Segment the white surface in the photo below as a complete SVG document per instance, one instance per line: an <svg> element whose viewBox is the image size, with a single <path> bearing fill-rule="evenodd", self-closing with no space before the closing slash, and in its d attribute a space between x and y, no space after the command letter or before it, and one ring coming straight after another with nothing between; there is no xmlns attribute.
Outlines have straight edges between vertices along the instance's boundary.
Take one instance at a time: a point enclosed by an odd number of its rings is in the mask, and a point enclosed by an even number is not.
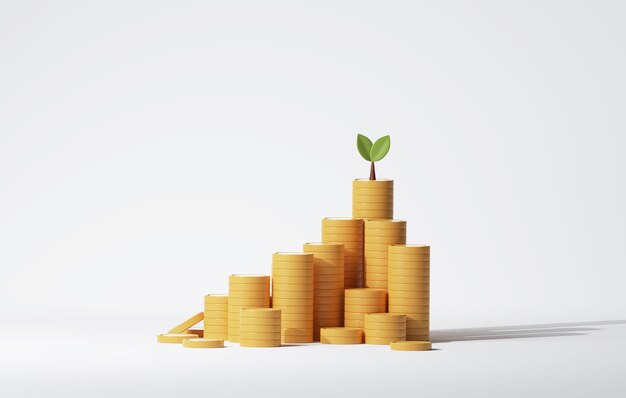
<svg viewBox="0 0 626 398"><path fill-rule="evenodd" d="M626 31L624 2L590 2L333 2L304 5L293 2L4 2L0 3L0 295L2 351L0 358L0 388L16 389L98 394L125 390L160 396L186 385L164 371L188 363L191 392L211 379L205 367L213 366L219 373L218 383L242 377L232 367L250 360L244 375L257 378L279 368L293 373L288 383L304 394L336 387L332 368L371 384L394 377L393 369L407 364L379 348L338 349L309 347L247 353L233 348L216 353L190 352L156 345L154 336L201 308L202 294L225 291L228 273L269 273L271 252L300 249L302 242L318 240L321 217L350 215L350 179L368 176L368 164L359 157L354 143L357 131L373 137L392 134L391 154L378 165L378 176L396 179L396 215L409 221L409 241L432 244L432 324L433 330L626 320L625 187ZM603 325L585 335L442 343L442 350L410 358L410 383L424 382L443 395L500 393L505 390L547 396L561 390L575 396L591 389L608 394L626 390L615 365L623 353L624 325ZM95 345L67 345L57 334L65 330ZM380 378L366 377L377 369L385 370ZM10 337L27 331L33 339ZM72 314L71 324L60 323Z"/></svg>

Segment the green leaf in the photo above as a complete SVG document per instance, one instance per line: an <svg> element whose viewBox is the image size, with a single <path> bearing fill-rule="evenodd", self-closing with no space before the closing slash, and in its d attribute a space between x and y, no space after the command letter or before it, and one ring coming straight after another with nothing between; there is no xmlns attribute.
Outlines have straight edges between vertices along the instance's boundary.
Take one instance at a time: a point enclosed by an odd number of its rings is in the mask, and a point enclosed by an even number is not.
<svg viewBox="0 0 626 398"><path fill-rule="evenodd" d="M386 136L379 138L373 145L370 151L370 155L371 161L376 162L382 160L387 154L390 148L390 136L386 134Z"/></svg>
<svg viewBox="0 0 626 398"><path fill-rule="evenodd" d="M357 134L357 147L359 152L364 159L371 162L370 153L373 144L369 138L363 135L359 134Z"/></svg>

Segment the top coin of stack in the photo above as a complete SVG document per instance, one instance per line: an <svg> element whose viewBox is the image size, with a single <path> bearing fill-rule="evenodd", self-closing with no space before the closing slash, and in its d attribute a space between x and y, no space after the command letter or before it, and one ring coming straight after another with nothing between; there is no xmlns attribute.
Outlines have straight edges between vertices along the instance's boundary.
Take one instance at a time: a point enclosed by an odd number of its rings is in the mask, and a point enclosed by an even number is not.
<svg viewBox="0 0 626 398"><path fill-rule="evenodd" d="M240 345L243 347L279 347L281 344L281 310L272 308L242 308L240 315Z"/></svg>
<svg viewBox="0 0 626 398"><path fill-rule="evenodd" d="M313 263L314 257L313 253L274 253L272 265L272 302L273 308L282 309L282 342L287 343L306 343L313 342L314 292L314 267Z"/></svg>
<svg viewBox="0 0 626 398"><path fill-rule="evenodd" d="M269 308L270 302L270 276L266 275L229 275L228 321L228 340L232 342L239 342L239 332L240 312L241 308Z"/></svg>
<svg viewBox="0 0 626 398"><path fill-rule="evenodd" d="M228 338L228 295L210 295L204 295L204 329L202 337L225 340Z"/></svg>
<svg viewBox="0 0 626 398"><path fill-rule="evenodd" d="M430 281L430 247L425 245L390 245L389 250L389 280L388 284L389 312L397 314L406 314L407 330L407 340L428 340L429 334L429 309Z"/></svg>
<svg viewBox="0 0 626 398"><path fill-rule="evenodd" d="M394 185L393 180L380 179L380 180L357 179L353 181L353 203L352 214L353 218L372 219L393 219L393 193Z"/></svg>
<svg viewBox="0 0 626 398"><path fill-rule="evenodd" d="M365 253L364 257L365 279L365 286L369 287L386 289L388 276L388 246L391 244L402 244L406 243L406 221L400 220L365 220Z"/></svg>
<svg viewBox="0 0 626 398"><path fill-rule="evenodd" d="M313 331L314 341L319 341L320 337L320 328L325 327L338 327L343 325L344 305L344 244L340 243L305 243L303 246L303 252L313 253L314 257L314 320Z"/></svg>
<svg viewBox="0 0 626 398"><path fill-rule="evenodd" d="M327 243L344 243L344 288L358 288L363 286L363 251L364 227L363 220L359 219L343 218L324 218L322 221L322 242Z"/></svg>

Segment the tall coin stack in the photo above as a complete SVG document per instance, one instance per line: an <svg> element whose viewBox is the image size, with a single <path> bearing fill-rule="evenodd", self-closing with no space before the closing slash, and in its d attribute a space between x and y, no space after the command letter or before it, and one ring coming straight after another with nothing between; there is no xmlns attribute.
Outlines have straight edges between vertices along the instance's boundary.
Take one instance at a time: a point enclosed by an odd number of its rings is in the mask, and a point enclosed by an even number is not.
<svg viewBox="0 0 626 398"><path fill-rule="evenodd" d="M364 227L363 220L359 219L343 218L324 218L322 221L322 242L326 243L335 242L344 244L344 288L358 288L363 286L363 265L364 245L363 241L364 237Z"/></svg>
<svg viewBox="0 0 626 398"><path fill-rule="evenodd" d="M242 308L240 312L240 346L245 347L279 347L281 344L281 310L270 308Z"/></svg>
<svg viewBox="0 0 626 398"><path fill-rule="evenodd" d="M340 243L305 243L303 246L303 251L314 255L314 314L313 335L314 341L320 341L320 328L325 327L338 327L343 325L344 305L344 244Z"/></svg>
<svg viewBox="0 0 626 398"><path fill-rule="evenodd" d="M366 288L358 288L354 289L345 289L345 310L344 314L345 320L345 327L350 328L364 328L364 318L365 314L374 313L382 313L386 312L386 290L382 289Z"/></svg>
<svg viewBox="0 0 626 398"><path fill-rule="evenodd" d="M240 312L241 308L269 308L270 304L270 276L266 275L229 275L228 321L228 340L232 342L239 342Z"/></svg>
<svg viewBox="0 0 626 398"><path fill-rule="evenodd" d="M402 244L406 243L406 221L400 220L365 220L365 252L364 256L365 272L365 286L367 287L387 289L388 275L388 246L391 244Z"/></svg>
<svg viewBox="0 0 626 398"><path fill-rule="evenodd" d="M393 180L388 180L384 179L378 180L358 179L353 181L353 198L352 217L366 219L393 219L393 195L394 189Z"/></svg>
<svg viewBox="0 0 626 398"><path fill-rule="evenodd" d="M228 336L228 295L204 295L204 332L203 337L207 338L216 339L227 340Z"/></svg>
<svg viewBox="0 0 626 398"><path fill-rule="evenodd" d="M366 314L364 318L364 324L365 344L378 344L387 345L393 342L402 341L406 340L406 319L405 315L384 313L374 313L370 314Z"/></svg>
<svg viewBox="0 0 626 398"><path fill-rule="evenodd" d="M389 280L388 285L389 307L389 313L406 314L407 332L407 340L428 340L429 334L429 306L430 284L430 246L422 245L391 245L389 249Z"/></svg>
<svg viewBox="0 0 626 398"><path fill-rule="evenodd" d="M314 294L314 267L313 263L314 257L313 253L274 253L272 267L272 302L273 308L282 309L282 342L287 343L306 343L313 342Z"/></svg>

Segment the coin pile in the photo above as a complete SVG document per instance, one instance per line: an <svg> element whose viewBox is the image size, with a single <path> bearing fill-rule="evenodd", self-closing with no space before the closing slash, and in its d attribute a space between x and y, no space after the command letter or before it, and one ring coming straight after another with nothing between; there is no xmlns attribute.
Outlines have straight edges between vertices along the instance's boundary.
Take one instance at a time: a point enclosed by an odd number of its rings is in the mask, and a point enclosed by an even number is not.
<svg viewBox="0 0 626 398"><path fill-rule="evenodd" d="M363 340L363 330L360 328L332 327L327 328L322 328L320 332L320 342L323 344L362 344Z"/></svg>
<svg viewBox="0 0 626 398"><path fill-rule="evenodd" d="M272 264L272 307L282 310L282 343L308 343L313 341L314 295L314 253L274 253Z"/></svg>
<svg viewBox="0 0 626 398"><path fill-rule="evenodd" d="M428 340L429 334L429 305L430 283L430 246L422 245L391 245L389 249L389 280L388 284L389 306L389 313L406 314L407 332L407 340Z"/></svg>
<svg viewBox="0 0 626 398"><path fill-rule="evenodd" d="M379 344L386 345L393 342L406 340L406 319L405 315L384 313L374 313L370 314L366 314L364 318L364 324L365 344Z"/></svg>
<svg viewBox="0 0 626 398"><path fill-rule="evenodd" d="M322 242L327 243L344 243L344 288L358 288L363 286L363 251L364 227L363 220L359 219L343 218L324 218L322 221Z"/></svg>
<svg viewBox="0 0 626 398"><path fill-rule="evenodd" d="M352 217L366 219L393 219L393 180L380 179L380 180L357 179L353 181L353 196Z"/></svg>
<svg viewBox="0 0 626 398"><path fill-rule="evenodd" d="M303 251L314 255L314 312L313 335L314 341L320 341L320 328L325 327L334 327L343 326L344 296L344 245L341 243L305 243L303 246Z"/></svg>
<svg viewBox="0 0 626 398"><path fill-rule="evenodd" d="M402 244L406 243L406 221L400 220L365 220L365 242L364 246L365 250L364 258L365 270L365 286L367 287L387 289L388 277L388 246L391 244Z"/></svg>
<svg viewBox="0 0 626 398"><path fill-rule="evenodd" d="M245 347L279 347L281 344L281 310L272 308L242 308L240 314L240 346Z"/></svg>
<svg viewBox="0 0 626 398"><path fill-rule="evenodd" d="M270 304L270 276L266 275L239 275L229 275L228 313L227 328L228 326L228 340L232 342L239 342L240 312L241 308L269 308Z"/></svg>
<svg viewBox="0 0 626 398"><path fill-rule="evenodd" d="M214 339L219 339L226 340L228 337L228 295L204 295L204 326L203 337Z"/></svg>
<svg viewBox="0 0 626 398"><path fill-rule="evenodd" d="M344 315L345 319L344 326L354 328L364 328L364 318L365 314L374 313L382 313L386 312L386 292L384 289L364 288L345 289L345 311Z"/></svg>

